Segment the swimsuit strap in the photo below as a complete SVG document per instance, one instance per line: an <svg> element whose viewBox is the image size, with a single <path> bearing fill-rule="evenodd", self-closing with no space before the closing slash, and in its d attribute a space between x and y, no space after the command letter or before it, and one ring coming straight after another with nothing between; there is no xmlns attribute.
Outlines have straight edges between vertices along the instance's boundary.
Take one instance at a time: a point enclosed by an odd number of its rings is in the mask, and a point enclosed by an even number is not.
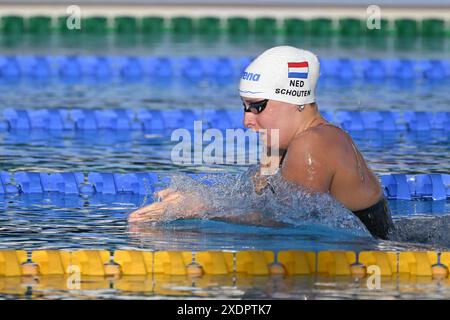
<svg viewBox="0 0 450 320"><path fill-rule="evenodd" d="M280 169L287 153L287 151L285 151L281 157L279 165L279 167Z"/></svg>

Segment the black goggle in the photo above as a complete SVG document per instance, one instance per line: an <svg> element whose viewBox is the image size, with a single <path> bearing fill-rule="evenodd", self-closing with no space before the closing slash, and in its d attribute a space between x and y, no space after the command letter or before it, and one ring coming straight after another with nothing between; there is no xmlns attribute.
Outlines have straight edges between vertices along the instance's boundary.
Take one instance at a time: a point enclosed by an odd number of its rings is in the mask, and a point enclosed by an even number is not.
<svg viewBox="0 0 450 320"><path fill-rule="evenodd" d="M262 112L266 107L268 102L269 102L269 98L258 102L250 103L249 102L248 107L244 101L243 100L244 112L251 112L254 114L258 114Z"/></svg>

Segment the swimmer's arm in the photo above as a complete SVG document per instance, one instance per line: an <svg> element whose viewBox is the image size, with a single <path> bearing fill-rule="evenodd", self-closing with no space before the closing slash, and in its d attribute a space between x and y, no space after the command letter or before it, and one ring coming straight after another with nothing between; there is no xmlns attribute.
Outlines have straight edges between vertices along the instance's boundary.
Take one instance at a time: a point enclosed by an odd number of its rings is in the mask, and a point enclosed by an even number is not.
<svg viewBox="0 0 450 320"><path fill-rule="evenodd" d="M313 192L329 193L334 172L334 167L328 148L320 136L311 135L302 141L298 141L290 147L283 162L281 173L286 180L296 183Z"/></svg>
<svg viewBox="0 0 450 320"><path fill-rule="evenodd" d="M184 203L182 213L176 220L197 219L201 219L205 217L205 215L210 216L212 220L228 222L238 224L246 224L258 226L278 227L287 226L285 223L271 219L270 217L264 216L261 212L255 211L247 212L249 213L223 215L214 217L214 211L212 215L205 214L209 211L214 210L214 208L209 208L207 204L203 202L201 198L197 198L196 201L190 201L189 204ZM162 203L156 203L164 207L164 203L172 202L175 200L182 199L183 196L186 197L189 195L184 195L168 190L163 190L156 195L164 200Z"/></svg>
<svg viewBox="0 0 450 320"><path fill-rule="evenodd" d="M280 227L288 225L278 221L276 221L264 216L259 212L250 212L252 213L245 214L211 217L211 220L221 221L239 224L246 224L259 226ZM139 209L131 213L128 218L129 222L137 222L141 221L154 222L161 221L161 218L167 208L167 202L157 202ZM200 219L203 217L202 213L206 208L201 205L190 208L185 208L176 220L196 219Z"/></svg>
<svg viewBox="0 0 450 320"><path fill-rule="evenodd" d="M271 226L269 227L277 226L279 227L288 225L287 224L274 220L269 217L265 216L260 212L256 211L251 211L251 212L239 214L231 214L215 217L210 214L212 220L228 222L239 224L248 224L260 226ZM201 198L196 197L196 200L188 203L190 204L184 203L181 215L177 220L196 219L202 219L208 211L215 210L204 203ZM163 205L165 203L169 203L178 200L180 200L184 197L191 197L195 195L183 195L172 190L167 189L157 193L157 197L161 198L164 202L156 204Z"/></svg>
<svg viewBox="0 0 450 320"><path fill-rule="evenodd" d="M186 198L194 197L193 195L183 194L171 189L166 189L156 193L156 197L160 200L136 210L128 215L128 222L151 221L162 221L165 213L169 208L171 206L177 207L183 204L183 210L177 213L178 217L177 219L190 219L201 218L202 214L207 208L200 198L193 200L186 202Z"/></svg>

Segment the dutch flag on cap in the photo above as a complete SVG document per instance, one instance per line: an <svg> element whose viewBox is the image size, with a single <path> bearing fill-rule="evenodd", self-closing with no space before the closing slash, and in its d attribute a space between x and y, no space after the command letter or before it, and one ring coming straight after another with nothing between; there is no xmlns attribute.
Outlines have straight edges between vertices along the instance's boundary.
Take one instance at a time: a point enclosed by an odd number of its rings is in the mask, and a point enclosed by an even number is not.
<svg viewBox="0 0 450 320"><path fill-rule="evenodd" d="M308 63L309 62L306 61L302 62L288 62L288 78L297 78L306 79L308 76Z"/></svg>

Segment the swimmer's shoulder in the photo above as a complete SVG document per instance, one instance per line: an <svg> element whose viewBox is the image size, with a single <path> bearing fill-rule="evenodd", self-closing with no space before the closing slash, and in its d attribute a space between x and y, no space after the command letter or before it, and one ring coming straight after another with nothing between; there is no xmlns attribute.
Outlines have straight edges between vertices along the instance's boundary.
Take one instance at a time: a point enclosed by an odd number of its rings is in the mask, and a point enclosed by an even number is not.
<svg viewBox="0 0 450 320"><path fill-rule="evenodd" d="M330 154L334 152L339 153L343 151L348 152L350 146L351 148L352 139L350 135L345 131L341 128L328 122L326 123L315 127L310 129L307 133L309 137L308 140L311 140L322 148L326 148Z"/></svg>
<svg viewBox="0 0 450 320"><path fill-rule="evenodd" d="M330 188L331 182L335 172L335 167L332 154L331 157L328 148L329 143L323 137L323 133L317 130L306 130L309 132L304 132L298 136L293 140L288 148L285 158L281 167L281 174L286 180L294 182L316 192L328 192Z"/></svg>
<svg viewBox="0 0 450 320"><path fill-rule="evenodd" d="M303 132L294 139L288 149L285 157L289 159L288 164L297 163L298 161L305 162L305 158L308 161L313 161L328 169L330 172L334 172L337 158L342 156L343 150L342 146L348 144L345 131L331 124L322 125L311 128Z"/></svg>
<svg viewBox="0 0 450 320"><path fill-rule="evenodd" d="M336 142L330 141L335 139L335 135L329 129L323 128L324 126L311 128L303 132L294 138L289 147L286 154L285 162L287 166L286 169L291 169L287 167L294 167L298 164L303 165L305 164L310 166L316 164L323 168L331 168L332 161Z"/></svg>
<svg viewBox="0 0 450 320"><path fill-rule="evenodd" d="M333 147L335 147L337 142L345 137L346 133L341 129L327 122L323 124L308 129L300 134L292 141L292 145L293 149L306 148L320 151L325 148L329 151L332 151Z"/></svg>
<svg viewBox="0 0 450 320"><path fill-rule="evenodd" d="M343 137L348 136L348 133L343 130L342 128L338 127L333 124L327 122L323 124L312 128L312 132L314 132L319 135L323 138L326 138L326 141L330 141L330 137L342 138Z"/></svg>

